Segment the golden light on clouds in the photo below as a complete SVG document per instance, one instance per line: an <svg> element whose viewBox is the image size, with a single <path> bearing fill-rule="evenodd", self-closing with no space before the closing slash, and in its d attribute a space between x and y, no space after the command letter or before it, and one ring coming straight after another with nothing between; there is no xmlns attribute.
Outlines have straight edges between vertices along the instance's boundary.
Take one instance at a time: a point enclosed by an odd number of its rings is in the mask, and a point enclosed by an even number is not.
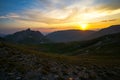
<svg viewBox="0 0 120 80"><path fill-rule="evenodd" d="M28 7L21 11L17 12L18 11L13 12L9 12L9 9L8 11L6 14L0 15L0 29L3 28L20 28L24 29L28 28L37 29L42 32L47 31L47 32L56 30L73 29L90 30L94 30L103 28L107 27L111 25L120 24L120 4L119 6L120 0L82 0L36 0L33 2L31 2L32 7ZM18 6L14 4L16 7ZM2 5L5 6L6 8L6 5ZM8 10L3 9L6 11ZM24 7L23 5L22 7ZM8 8L10 9L12 8ZM1 12L3 12L2 10Z"/></svg>

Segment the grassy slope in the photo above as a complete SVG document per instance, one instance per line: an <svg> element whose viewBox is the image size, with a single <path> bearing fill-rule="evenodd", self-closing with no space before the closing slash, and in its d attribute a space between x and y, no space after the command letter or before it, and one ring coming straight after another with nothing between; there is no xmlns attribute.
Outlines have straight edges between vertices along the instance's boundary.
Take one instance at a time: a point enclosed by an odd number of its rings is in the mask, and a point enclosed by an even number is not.
<svg viewBox="0 0 120 80"><path fill-rule="evenodd" d="M78 55L83 53L83 54L85 53L94 54L98 53L96 54L102 54L102 55L104 54L109 55L107 54L117 55L115 54L119 55L120 51L120 33L116 33L118 34L113 34L104 36L96 39L85 41L78 42L64 43L49 43L37 45L21 45L23 46L28 49L29 49L42 52L56 54L71 55Z"/></svg>
<svg viewBox="0 0 120 80"><path fill-rule="evenodd" d="M37 56L39 56L39 58L44 58L57 61L64 62L72 64L79 64L77 65L82 64L86 65L91 64L111 64L113 65L120 64L120 56L112 55L102 55L100 56L95 54L89 55L83 55L75 56L71 56L56 54L41 52L36 50L32 47L30 47L22 45L15 45L8 43L3 43L5 42L1 43L0 42L0 47L7 47L11 49L11 51L15 53L15 51L20 50L18 51L22 51L23 54L31 54L31 55L33 54ZM0 59L1 61L2 59L2 58Z"/></svg>
<svg viewBox="0 0 120 80"><path fill-rule="evenodd" d="M116 33L118 34L113 34L104 36L96 39L85 41L79 42L63 43L55 43L47 44L43 44L36 46L34 46L34 49L39 50L37 51L48 52L60 54L74 55L78 55L84 53L82 54L87 53L92 54L96 55L94 54L101 55L120 55L119 52L120 54L120 41L119 43L120 39L120 33Z"/></svg>
<svg viewBox="0 0 120 80"><path fill-rule="evenodd" d="M4 48L5 47L10 49L8 56L12 56L14 54L10 54L13 53L17 54L16 51L19 51L23 53L23 54L30 55L38 56L39 58L51 60L67 63L81 65L81 64L88 65L94 64L99 65L97 64L104 65L116 65L120 64L120 43L119 45L120 38L120 34L115 34L117 35L109 35L92 40L85 42L81 42L65 43L49 44L43 44L38 46L28 45L30 46L25 45L15 44L3 42L0 41L0 48ZM7 61L7 57L2 57L1 55L0 62L4 64L4 61L10 62L9 61L9 60ZM100 41L102 41L101 45L95 44L99 42ZM65 54L72 54L72 56L64 55ZM110 39L107 40L105 39L106 37ZM85 53L83 54L81 56L81 53ZM111 41L115 41L116 42L111 42ZM55 54L55 53L59 53L60 54ZM85 54L86 53L88 54Z"/></svg>
<svg viewBox="0 0 120 80"><path fill-rule="evenodd" d="M103 56L93 55L87 55L71 56L55 54L46 53L38 51L37 51L32 47L30 47L22 45L16 45L8 43L3 42L2 44L0 41L0 74L1 72L0 80L23 80L38 80L38 79L39 77L40 79L39 80L42 80L41 78L48 78L47 80L49 80L50 79L49 75L53 75L51 76L52 78L55 77L57 73L58 77L56 80L70 80L66 78L66 74L68 77L74 78L74 74L76 74L76 71L82 73L82 74L76 76L81 80L88 80L88 78L86 79L86 75L89 75L90 80L99 80L99 78L99 77L102 78L101 80L118 80L120 79L119 75L120 71L119 66L120 68L120 56L109 56L101 55ZM63 74L62 76L58 75L62 73ZM105 74L101 75L99 75L103 73ZM72 69L72 73L71 71ZM100 76L98 77L96 76ZM93 73L95 74L92 74ZM51 79L52 80L54 79Z"/></svg>

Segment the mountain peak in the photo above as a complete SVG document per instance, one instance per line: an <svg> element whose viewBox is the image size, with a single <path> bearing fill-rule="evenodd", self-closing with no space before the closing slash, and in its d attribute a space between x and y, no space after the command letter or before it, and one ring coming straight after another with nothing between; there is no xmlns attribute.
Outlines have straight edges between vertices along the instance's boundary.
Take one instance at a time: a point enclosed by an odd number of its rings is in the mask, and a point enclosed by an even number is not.
<svg viewBox="0 0 120 80"><path fill-rule="evenodd" d="M31 31L31 29L29 28L27 29L25 30L27 31Z"/></svg>
<svg viewBox="0 0 120 80"><path fill-rule="evenodd" d="M44 42L47 41L47 40L41 32L32 30L29 28L28 29L16 32L16 33L8 35L5 37L7 41L8 40L12 42L26 44L39 44Z"/></svg>

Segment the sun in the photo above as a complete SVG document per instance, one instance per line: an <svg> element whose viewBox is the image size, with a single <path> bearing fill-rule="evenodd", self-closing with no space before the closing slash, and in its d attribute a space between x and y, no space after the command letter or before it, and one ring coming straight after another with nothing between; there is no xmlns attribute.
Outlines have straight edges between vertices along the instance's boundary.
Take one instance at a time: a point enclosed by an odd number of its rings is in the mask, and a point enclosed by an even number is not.
<svg viewBox="0 0 120 80"><path fill-rule="evenodd" d="M80 24L80 28L83 30L86 30L88 25L89 24Z"/></svg>

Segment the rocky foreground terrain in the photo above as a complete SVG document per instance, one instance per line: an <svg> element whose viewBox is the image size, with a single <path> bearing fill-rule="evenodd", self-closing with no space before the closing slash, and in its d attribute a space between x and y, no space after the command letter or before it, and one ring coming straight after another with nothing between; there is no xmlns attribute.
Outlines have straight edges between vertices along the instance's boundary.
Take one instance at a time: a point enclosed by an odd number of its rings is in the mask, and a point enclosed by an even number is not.
<svg viewBox="0 0 120 80"><path fill-rule="evenodd" d="M90 65L88 66L79 64L77 65L73 64L69 64L62 61L53 60L49 58L44 57L36 54L32 54L28 52L22 51L18 49L10 47L2 46L0 46L0 80L120 80L120 65L111 66L95 65Z"/></svg>

